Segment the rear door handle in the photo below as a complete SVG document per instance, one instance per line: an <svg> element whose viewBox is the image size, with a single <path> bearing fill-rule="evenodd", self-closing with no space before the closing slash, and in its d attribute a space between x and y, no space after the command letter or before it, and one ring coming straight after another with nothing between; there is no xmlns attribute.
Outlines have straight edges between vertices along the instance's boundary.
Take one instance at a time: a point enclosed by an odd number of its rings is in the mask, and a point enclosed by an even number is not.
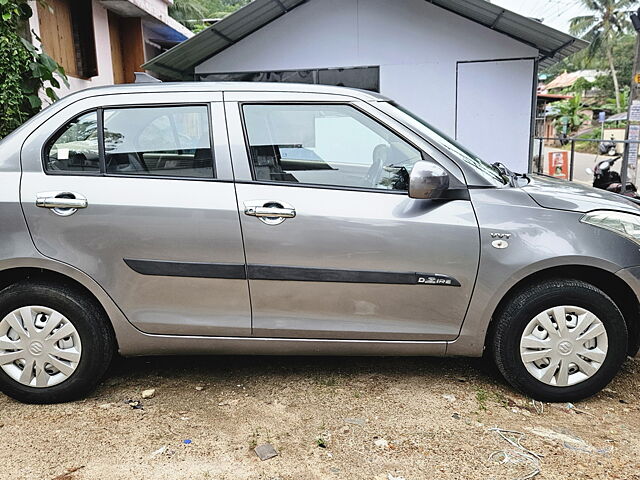
<svg viewBox="0 0 640 480"><path fill-rule="evenodd" d="M36 206L43 208L51 209L56 214L60 216L69 216L73 214L79 209L87 208L88 202L84 196L73 192L43 192L36 195Z"/></svg>
<svg viewBox="0 0 640 480"><path fill-rule="evenodd" d="M264 223L270 225L278 225L288 218L294 218L296 215L296 210L292 206L280 201L258 200L244 202L244 211L245 215L257 217Z"/></svg>

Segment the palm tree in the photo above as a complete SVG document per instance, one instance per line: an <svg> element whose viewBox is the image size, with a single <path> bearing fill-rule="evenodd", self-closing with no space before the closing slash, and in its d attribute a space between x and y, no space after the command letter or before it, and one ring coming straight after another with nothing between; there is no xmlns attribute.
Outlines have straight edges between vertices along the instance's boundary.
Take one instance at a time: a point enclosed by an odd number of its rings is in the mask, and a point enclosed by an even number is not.
<svg viewBox="0 0 640 480"><path fill-rule="evenodd" d="M616 108L620 110L620 89L614 62L612 49L615 42L620 36L629 31L628 10L638 0L579 0L592 14L573 18L570 22L570 32L583 38L591 43L588 56L593 57L600 49L605 51L614 84Z"/></svg>

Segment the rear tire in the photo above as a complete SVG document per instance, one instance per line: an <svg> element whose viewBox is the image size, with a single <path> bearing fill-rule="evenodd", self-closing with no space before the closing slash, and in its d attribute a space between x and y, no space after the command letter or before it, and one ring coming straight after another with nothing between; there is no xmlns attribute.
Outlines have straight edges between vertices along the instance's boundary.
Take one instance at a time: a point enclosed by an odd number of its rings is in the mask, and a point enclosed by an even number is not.
<svg viewBox="0 0 640 480"><path fill-rule="evenodd" d="M25 403L44 404L65 402L81 398L94 389L100 381L110 364L115 348L113 333L103 312L92 299L75 289L67 286L54 286L42 281L22 281L0 291L0 390L11 397Z"/></svg>
<svg viewBox="0 0 640 480"><path fill-rule="evenodd" d="M593 395L605 387L615 376L626 357L628 335L624 318L615 303L603 291L588 283L579 280L553 279L530 286L517 292L497 313L492 341L492 352L495 363L506 380L517 389L538 400L552 402L574 402Z"/></svg>

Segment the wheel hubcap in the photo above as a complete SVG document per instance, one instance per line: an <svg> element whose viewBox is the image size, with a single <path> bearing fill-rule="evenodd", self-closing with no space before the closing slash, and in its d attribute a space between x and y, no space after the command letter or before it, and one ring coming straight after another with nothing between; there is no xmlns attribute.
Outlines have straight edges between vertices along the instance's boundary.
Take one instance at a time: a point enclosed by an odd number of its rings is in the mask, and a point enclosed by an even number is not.
<svg viewBox="0 0 640 480"><path fill-rule="evenodd" d="M42 388L59 384L69 378L76 370L81 357L81 344L79 334L71 322L60 313L50 308L38 306L26 306L15 310L4 317L0 322L0 368L15 381L27 386Z"/></svg>
<svg viewBox="0 0 640 480"><path fill-rule="evenodd" d="M538 315L528 323L522 335L520 345L520 356L528 372L541 382L554 386L568 386L577 384L590 378L599 370L605 360L608 350L608 339L606 330L603 324L594 314L583 308L572 306L558 306L546 310Z"/></svg>

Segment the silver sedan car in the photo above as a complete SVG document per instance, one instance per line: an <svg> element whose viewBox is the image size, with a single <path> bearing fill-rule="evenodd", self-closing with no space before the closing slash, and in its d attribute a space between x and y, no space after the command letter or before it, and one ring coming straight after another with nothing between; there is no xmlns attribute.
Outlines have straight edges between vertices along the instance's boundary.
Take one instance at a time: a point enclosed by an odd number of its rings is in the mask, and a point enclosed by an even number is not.
<svg viewBox="0 0 640 480"><path fill-rule="evenodd" d="M481 356L486 353L515 388L543 401L574 401L594 394L610 382L627 356L639 351L640 206L625 197L542 176L519 174L480 158L390 100L369 92L326 86L244 83L133 84L87 90L68 96L41 112L0 143L0 388L11 397L30 403L64 402L86 395L100 382L113 356L184 354L391 355Z"/></svg>

